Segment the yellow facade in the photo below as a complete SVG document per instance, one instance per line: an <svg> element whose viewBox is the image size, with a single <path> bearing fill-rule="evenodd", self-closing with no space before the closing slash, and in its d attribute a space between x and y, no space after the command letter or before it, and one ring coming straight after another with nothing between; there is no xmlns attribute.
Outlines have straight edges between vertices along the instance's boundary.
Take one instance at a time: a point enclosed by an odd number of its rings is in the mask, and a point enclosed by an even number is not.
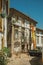
<svg viewBox="0 0 43 65"><path fill-rule="evenodd" d="M35 30L36 32L35 26L31 25L31 33L32 37L33 49L36 49L36 35Z"/></svg>

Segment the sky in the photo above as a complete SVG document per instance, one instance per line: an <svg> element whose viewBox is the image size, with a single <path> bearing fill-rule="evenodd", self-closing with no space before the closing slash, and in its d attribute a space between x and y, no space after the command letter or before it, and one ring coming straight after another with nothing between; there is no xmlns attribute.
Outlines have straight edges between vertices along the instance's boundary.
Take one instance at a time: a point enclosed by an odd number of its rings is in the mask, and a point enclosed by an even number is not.
<svg viewBox="0 0 43 65"><path fill-rule="evenodd" d="M38 22L37 27L41 29L43 29L43 0L10 0L10 8L14 8L19 11L25 14L34 20Z"/></svg>

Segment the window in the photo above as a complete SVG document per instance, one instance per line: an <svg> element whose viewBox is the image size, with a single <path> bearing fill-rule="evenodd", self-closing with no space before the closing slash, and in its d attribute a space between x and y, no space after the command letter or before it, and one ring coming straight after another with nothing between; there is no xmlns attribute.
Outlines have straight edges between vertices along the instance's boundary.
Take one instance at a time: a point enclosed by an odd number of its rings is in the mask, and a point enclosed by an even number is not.
<svg viewBox="0 0 43 65"><path fill-rule="evenodd" d="M14 26L14 39L17 40L19 39L19 27L18 26Z"/></svg>
<svg viewBox="0 0 43 65"><path fill-rule="evenodd" d="M43 37L41 37L41 42L43 45Z"/></svg>
<svg viewBox="0 0 43 65"><path fill-rule="evenodd" d="M39 44L39 36L36 36L36 43Z"/></svg>
<svg viewBox="0 0 43 65"><path fill-rule="evenodd" d="M24 32L22 32L22 42L24 42Z"/></svg>
<svg viewBox="0 0 43 65"><path fill-rule="evenodd" d="M6 14L6 0L3 0L2 3L3 9L2 14Z"/></svg>
<svg viewBox="0 0 43 65"><path fill-rule="evenodd" d="M14 42L15 40L14 44L14 48L21 46L20 45L20 38L21 40L20 35L21 34L19 30L19 26L14 26Z"/></svg>
<svg viewBox="0 0 43 65"><path fill-rule="evenodd" d="M24 43L24 37L25 39L24 34L24 30L26 29L22 28L21 38L22 42L23 45Z"/></svg>
<svg viewBox="0 0 43 65"><path fill-rule="evenodd" d="M15 30L14 34L15 32L14 37L15 40L18 39L18 30Z"/></svg>
<svg viewBox="0 0 43 65"><path fill-rule="evenodd" d="M39 34L39 31L36 31L37 34Z"/></svg>
<svg viewBox="0 0 43 65"><path fill-rule="evenodd" d="M2 0L0 0L0 11L2 8Z"/></svg>
<svg viewBox="0 0 43 65"><path fill-rule="evenodd" d="M6 12L8 15L8 0L6 2Z"/></svg>

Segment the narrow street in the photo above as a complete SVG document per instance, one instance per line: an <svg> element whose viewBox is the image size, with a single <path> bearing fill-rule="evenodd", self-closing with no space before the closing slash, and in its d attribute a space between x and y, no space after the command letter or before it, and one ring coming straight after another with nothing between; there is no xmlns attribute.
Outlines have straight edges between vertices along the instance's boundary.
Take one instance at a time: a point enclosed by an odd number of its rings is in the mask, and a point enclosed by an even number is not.
<svg viewBox="0 0 43 65"><path fill-rule="evenodd" d="M9 58L9 62L8 65L43 65L39 59L38 57L32 57L26 54L21 54L17 56L15 55L11 58Z"/></svg>

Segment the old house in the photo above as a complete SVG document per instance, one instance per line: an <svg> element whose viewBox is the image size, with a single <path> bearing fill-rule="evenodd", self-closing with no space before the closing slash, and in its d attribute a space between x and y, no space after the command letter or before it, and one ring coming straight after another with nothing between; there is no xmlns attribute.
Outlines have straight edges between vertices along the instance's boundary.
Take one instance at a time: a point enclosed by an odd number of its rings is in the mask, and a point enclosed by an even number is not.
<svg viewBox="0 0 43 65"><path fill-rule="evenodd" d="M36 34L35 36L36 30L36 26L37 22L32 19L28 16L20 12L13 8L10 8L10 10L8 19L9 23L8 21L8 28L7 26L8 30L7 37L8 47L11 48L12 53L17 52L15 51L22 52L26 52L30 49L32 49L31 46L33 43L33 49L37 48L36 47Z"/></svg>
<svg viewBox="0 0 43 65"><path fill-rule="evenodd" d="M17 10L13 8L9 8L9 0L0 0L0 49L4 47L6 47L10 48L12 54L16 52L28 52L28 50L32 49L30 50L36 49L36 47L42 47L43 39L43 30L42 30L38 28L36 28L36 26L37 22L28 16Z"/></svg>

